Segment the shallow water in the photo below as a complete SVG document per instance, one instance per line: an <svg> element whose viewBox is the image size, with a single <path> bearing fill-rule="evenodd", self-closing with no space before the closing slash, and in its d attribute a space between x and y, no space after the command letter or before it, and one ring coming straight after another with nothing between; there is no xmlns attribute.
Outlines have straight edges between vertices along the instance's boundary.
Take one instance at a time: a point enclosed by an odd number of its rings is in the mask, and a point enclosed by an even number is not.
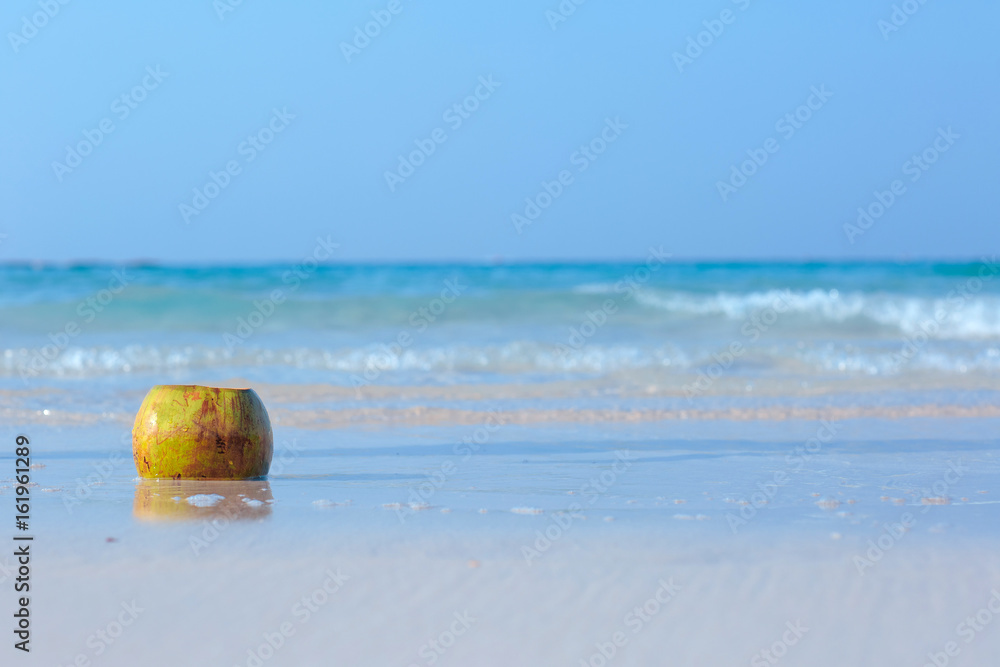
<svg viewBox="0 0 1000 667"><path fill-rule="evenodd" d="M915 664L952 638L954 625L986 605L1000 581L995 531L1000 484L996 419L845 420L828 429L805 420L679 421L666 428L662 423L525 426L510 423L478 434L476 426L394 426L328 429L279 428L272 474L265 480L237 482L137 480L125 427L29 425L34 462L32 496L34 647L27 664L69 664L81 656L95 664L128 665L147 660L152 650L165 663L255 665L251 651L273 665L325 665L331 653L356 664L429 664L428 641L443 636L442 664L550 664L572 658L586 660L615 632L626 631L630 642L615 661L624 665L654 664L666 651L685 660L744 665L792 622L809 630L783 663L792 665ZM986 664L997 648L996 633L984 633L963 650L970 664ZM284 626L295 630L274 652L264 645ZM449 636L457 613L471 619L468 634ZM668 602L648 603L664 585L678 587ZM12 480L0 474L0 499L13 497ZM0 557L0 579L10 579L14 562ZM650 604L640 625L633 608ZM0 436L13 441L14 429L4 424ZM13 467L13 457L0 454L0 466ZM733 628L720 643L718 625Z"/></svg>

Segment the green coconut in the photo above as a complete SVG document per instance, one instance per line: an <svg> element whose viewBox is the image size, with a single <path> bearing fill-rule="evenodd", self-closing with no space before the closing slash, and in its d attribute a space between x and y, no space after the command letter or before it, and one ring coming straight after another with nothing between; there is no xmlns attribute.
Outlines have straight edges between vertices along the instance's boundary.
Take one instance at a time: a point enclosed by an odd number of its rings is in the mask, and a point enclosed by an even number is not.
<svg viewBox="0 0 1000 667"><path fill-rule="evenodd" d="M267 475L273 454L273 436L268 414L258 395L251 389L218 388L193 385L156 385L148 392L136 416L132 432L134 462L140 476L145 478L198 479L248 479Z"/></svg>

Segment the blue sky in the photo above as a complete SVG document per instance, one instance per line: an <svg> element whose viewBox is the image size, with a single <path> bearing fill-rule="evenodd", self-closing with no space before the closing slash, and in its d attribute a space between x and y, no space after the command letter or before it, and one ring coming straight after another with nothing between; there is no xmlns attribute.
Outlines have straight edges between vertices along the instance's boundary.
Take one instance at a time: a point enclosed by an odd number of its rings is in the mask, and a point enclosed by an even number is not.
<svg viewBox="0 0 1000 667"><path fill-rule="evenodd" d="M997 248L999 51L995 36L1000 6L985 0L815 3L716 0L707 2L440 2L269 3L247 0L223 13L223 0L166 5L15 0L0 10L4 41L0 51L0 260L268 261L302 257L321 235L333 234L345 261L590 259L642 257L649 246L664 246L678 258L973 258ZM858 207L879 215L857 227Z"/></svg>

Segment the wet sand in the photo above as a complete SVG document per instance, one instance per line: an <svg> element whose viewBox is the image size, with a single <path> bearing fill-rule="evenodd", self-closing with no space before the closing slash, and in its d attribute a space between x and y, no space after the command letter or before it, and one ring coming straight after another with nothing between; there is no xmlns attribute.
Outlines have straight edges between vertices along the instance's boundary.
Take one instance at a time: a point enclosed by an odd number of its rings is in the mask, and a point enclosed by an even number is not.
<svg viewBox="0 0 1000 667"><path fill-rule="evenodd" d="M268 480L241 482L138 481L128 448L127 428L106 419L102 426L28 424L35 460L32 515L35 532L33 653L22 663L68 665L81 656L95 665L135 665L154 655L164 664L216 665L432 665L769 664L762 650L786 666L921 664L956 641L955 664L987 665L1000 648L989 600L1000 587L1000 550L995 531L1000 493L996 419L976 417L810 420L725 420L525 424L500 422L343 424L335 428L294 428L277 408L275 464ZM969 637L964 618L990 619ZM0 474L0 499L13 497L9 479Z"/></svg>

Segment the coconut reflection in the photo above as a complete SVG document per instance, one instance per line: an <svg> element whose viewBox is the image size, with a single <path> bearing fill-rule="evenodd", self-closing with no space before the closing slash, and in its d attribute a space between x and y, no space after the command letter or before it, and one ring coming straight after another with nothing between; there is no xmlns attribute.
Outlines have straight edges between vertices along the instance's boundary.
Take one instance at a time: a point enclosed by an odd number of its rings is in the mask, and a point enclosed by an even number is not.
<svg viewBox="0 0 1000 667"><path fill-rule="evenodd" d="M269 482L265 480L251 481L205 480L142 479L136 483L133 511L134 518L146 521L197 521L225 518L231 520L250 520L266 518L272 513L271 503L273 499Z"/></svg>

